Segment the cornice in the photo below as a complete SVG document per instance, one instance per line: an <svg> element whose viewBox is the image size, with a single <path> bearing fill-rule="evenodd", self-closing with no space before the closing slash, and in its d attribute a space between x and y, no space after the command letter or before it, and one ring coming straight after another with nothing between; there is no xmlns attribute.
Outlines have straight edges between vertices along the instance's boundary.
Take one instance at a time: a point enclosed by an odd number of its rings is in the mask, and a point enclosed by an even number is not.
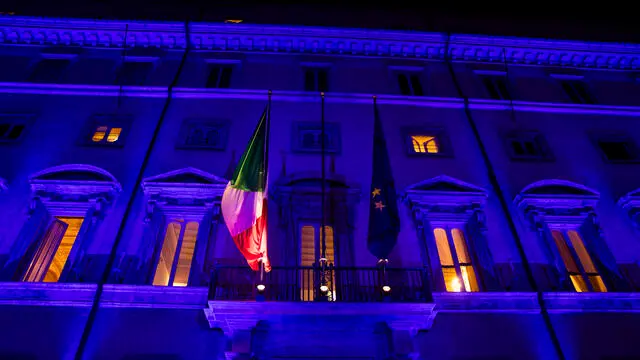
<svg viewBox="0 0 640 360"><path fill-rule="evenodd" d="M602 43L454 34L449 39L445 34L402 31L365 30L311 27L201 23L191 23L189 31L190 37L189 42L194 49L225 51L342 55L353 56L428 59L443 59L447 50L454 61L470 61L525 64L612 69L637 69L640 65L640 45L632 44ZM150 47L183 49L187 47L185 24L177 22L162 22L116 21L71 19L48 19L8 16L2 16L0 20L0 43L18 44L122 47L125 43L130 47Z"/></svg>

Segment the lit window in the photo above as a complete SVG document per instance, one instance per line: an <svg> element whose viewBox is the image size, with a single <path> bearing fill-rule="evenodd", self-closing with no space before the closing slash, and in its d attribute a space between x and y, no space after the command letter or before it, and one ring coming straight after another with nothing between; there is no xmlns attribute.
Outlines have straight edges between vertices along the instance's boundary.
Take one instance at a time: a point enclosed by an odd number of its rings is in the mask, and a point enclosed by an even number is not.
<svg viewBox="0 0 640 360"><path fill-rule="evenodd" d="M212 64L210 67L209 77L207 79L206 88L229 88L230 84L233 67L230 65Z"/></svg>
<svg viewBox="0 0 640 360"><path fill-rule="evenodd" d="M304 225L301 229L300 260L300 266L307 268L302 269L300 275L300 284L301 282L300 296L302 301L314 301L315 290L319 288L323 284L329 287L329 291L323 296L327 296L329 301L336 301L336 288L335 275L334 271L326 271L324 282L320 279L316 278L311 268L318 261L319 255L316 259L316 254L320 255L322 247L321 240L322 235L320 231L320 227L316 225ZM335 252L333 226L325 226L325 256L329 265L335 264ZM316 283L319 279L320 284Z"/></svg>
<svg viewBox="0 0 640 360"><path fill-rule="evenodd" d="M313 91L324 92L328 91L328 69L321 67L309 67L304 69L304 87L305 91Z"/></svg>
<svg viewBox="0 0 640 360"><path fill-rule="evenodd" d="M449 235L446 228L434 228L434 234L436 241L436 245L446 289L449 292L471 292L479 291L475 274L471 259L467 247L466 241L462 230L455 228L449 229Z"/></svg>
<svg viewBox="0 0 640 360"><path fill-rule="evenodd" d="M130 121L130 120L124 117L109 115L96 115L91 120L90 125L90 131L87 135L84 144L90 145L88 144L107 146L113 146L117 147L123 145L124 135L125 137Z"/></svg>
<svg viewBox="0 0 640 360"><path fill-rule="evenodd" d="M105 141L108 143L116 143L119 139L122 132L122 128L120 127L101 126L97 126L94 131L92 137L92 141L96 143L104 143Z"/></svg>
<svg viewBox="0 0 640 360"><path fill-rule="evenodd" d="M424 135L411 135L412 146L415 153L430 153L434 154L439 153L439 147L438 140L436 136Z"/></svg>
<svg viewBox="0 0 640 360"><path fill-rule="evenodd" d="M552 235L559 252L574 288L578 292L587 292L591 291L600 292L606 292L607 290L602 279L594 265L590 256L578 232L573 230L565 231L553 230Z"/></svg>
<svg viewBox="0 0 640 360"><path fill-rule="evenodd" d="M153 285L162 286L187 286L193 258L199 225L197 222L188 222L184 228L182 220L177 220L168 224L160 252L153 281Z"/></svg>
<svg viewBox="0 0 640 360"><path fill-rule="evenodd" d="M116 142L119 138L120 134L122 130L121 128L111 128L108 135L107 140L107 142L111 143Z"/></svg>
<svg viewBox="0 0 640 360"><path fill-rule="evenodd" d="M405 95L416 96L420 96L424 95L422 85L420 79L420 75L416 73L401 73L397 75L398 84L401 94Z"/></svg>
<svg viewBox="0 0 640 360"><path fill-rule="evenodd" d="M105 126L101 126L97 127L92 137L92 141L97 142L99 142L103 140L106 134L108 128Z"/></svg>
<svg viewBox="0 0 640 360"><path fill-rule="evenodd" d="M36 251L22 281L31 282L55 282L59 281L60 277L76 239L83 221L83 217L56 217L49 226Z"/></svg>

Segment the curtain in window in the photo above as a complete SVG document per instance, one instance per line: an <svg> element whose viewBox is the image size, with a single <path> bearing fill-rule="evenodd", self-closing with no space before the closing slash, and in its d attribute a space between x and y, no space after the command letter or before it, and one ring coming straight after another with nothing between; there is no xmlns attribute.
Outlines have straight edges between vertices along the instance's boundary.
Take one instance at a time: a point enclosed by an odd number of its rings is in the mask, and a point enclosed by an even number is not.
<svg viewBox="0 0 640 360"><path fill-rule="evenodd" d="M491 291L502 290L495 271L493 258L489 248L488 242L486 236L486 230L483 224L479 223L476 216L472 216L466 227L467 235L467 241L471 254L475 257L480 280L483 285L481 288L482 291Z"/></svg>
<svg viewBox="0 0 640 360"><path fill-rule="evenodd" d="M65 222L54 218L40 242L34 242L33 246L38 243L24 277L22 281L31 282L37 282L42 281L48 270L68 226Z"/></svg>
<svg viewBox="0 0 640 360"><path fill-rule="evenodd" d="M594 264L605 281L608 290L620 292L630 291L630 287L621 274L616 261L613 255L608 247L604 238L602 237L598 227L593 218L596 215L591 215L580 228L580 234Z"/></svg>
<svg viewBox="0 0 640 360"><path fill-rule="evenodd" d="M37 201L31 214L26 220L22 228L11 249L9 257L2 271L2 280L9 281L20 281L23 277L24 273L29 265L35 251L42 237L46 231L50 220L49 214L46 208L41 202Z"/></svg>

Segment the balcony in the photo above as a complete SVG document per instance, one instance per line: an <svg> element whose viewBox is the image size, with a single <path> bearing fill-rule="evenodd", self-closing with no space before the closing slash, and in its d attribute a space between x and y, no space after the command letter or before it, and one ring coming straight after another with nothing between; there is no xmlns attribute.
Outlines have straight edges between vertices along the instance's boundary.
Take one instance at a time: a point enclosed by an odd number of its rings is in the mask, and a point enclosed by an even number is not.
<svg viewBox="0 0 640 360"><path fill-rule="evenodd" d="M388 268L383 271L379 268L351 267L338 267L328 266L324 271L319 267L274 267L271 272L262 274L254 272L246 267L228 267L218 266L212 270L210 279L209 300L214 301L268 301L291 302L357 302L361 303L382 302L411 303L423 303L432 301L426 269L422 268Z"/></svg>

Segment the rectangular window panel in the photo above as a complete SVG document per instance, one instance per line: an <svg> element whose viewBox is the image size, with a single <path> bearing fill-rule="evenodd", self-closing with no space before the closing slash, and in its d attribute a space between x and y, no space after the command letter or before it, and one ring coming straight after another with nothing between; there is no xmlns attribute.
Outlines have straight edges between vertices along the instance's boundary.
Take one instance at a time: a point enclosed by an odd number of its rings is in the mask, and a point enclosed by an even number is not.
<svg viewBox="0 0 640 360"><path fill-rule="evenodd" d="M443 228L434 228L434 237L435 235L437 249L441 266L453 266L454 264L453 259L449 245L446 232Z"/></svg>
<svg viewBox="0 0 640 360"><path fill-rule="evenodd" d="M614 161L626 161L635 160L636 158L635 154L631 150L631 144L626 141L604 140L598 142L599 147L604 154L607 160Z"/></svg>
<svg viewBox="0 0 640 360"><path fill-rule="evenodd" d="M293 135L293 143L294 151L320 153L324 147L325 152L335 153L339 152L341 143L339 126L335 123L326 123L325 125L324 134L323 135L321 124L312 122L302 122L295 124Z"/></svg>
<svg viewBox="0 0 640 360"><path fill-rule="evenodd" d="M301 258L300 265L303 267L311 267L315 262L315 227L310 225L304 225L301 230L301 245L300 249L301 253ZM312 271L304 269L300 274L300 280L301 284L300 295L302 301L314 301L314 277Z"/></svg>
<svg viewBox="0 0 640 360"><path fill-rule="evenodd" d="M594 104L594 100L588 92L585 85L582 81L572 80L561 80L561 85L566 94L573 103L578 104Z"/></svg>
<svg viewBox="0 0 640 360"><path fill-rule="evenodd" d="M81 217L58 217L57 219L67 224L67 228L57 249L43 281L46 282L55 282L59 281L61 273L65 266L72 248L75 242L84 219Z"/></svg>
<svg viewBox="0 0 640 360"><path fill-rule="evenodd" d="M568 246L565 241L564 236L561 231L553 230L552 235L561 257L566 268L570 274L579 274L580 272Z"/></svg>
<svg viewBox="0 0 640 360"><path fill-rule="evenodd" d="M197 222L189 222L187 225L184 233L175 274L175 278L173 282L173 286L187 286L195 248L199 225Z"/></svg>
<svg viewBox="0 0 640 360"><path fill-rule="evenodd" d="M163 241L156 270L152 284L159 286L167 286L169 283L173 264L177 246L180 236L182 227L180 223L176 222L170 222L167 227L165 237Z"/></svg>
<svg viewBox="0 0 640 360"><path fill-rule="evenodd" d="M140 86L145 85L148 76L151 70L153 65L151 62L135 61L125 61L121 66L116 82L116 85L134 86Z"/></svg>
<svg viewBox="0 0 640 360"><path fill-rule="evenodd" d="M90 119L88 132L84 143L87 145L94 145L113 146L118 147L124 145L124 138L127 132L131 119L123 116L103 115L97 115Z"/></svg>
<svg viewBox="0 0 640 360"><path fill-rule="evenodd" d="M436 154L440 152L440 149L437 137L432 135L411 135L412 146L414 153L427 153Z"/></svg>
<svg viewBox="0 0 640 360"><path fill-rule="evenodd" d="M208 88L229 88L230 86L231 78L233 67L229 65L214 64L210 66L209 78L208 76L206 86Z"/></svg>
<svg viewBox="0 0 640 360"><path fill-rule="evenodd" d="M314 68L306 68L304 71L304 87L305 91L311 91L326 92L328 89L328 69L323 68L312 67Z"/></svg>
<svg viewBox="0 0 640 360"><path fill-rule="evenodd" d="M552 234L561 256L569 274L572 284L577 292L585 292L590 291L603 292L607 291L606 287L595 266L578 232L573 230L566 231L566 235L557 230L553 230Z"/></svg>
<svg viewBox="0 0 640 360"><path fill-rule="evenodd" d="M29 82L40 83L58 83L63 77L70 63L70 59L43 59L35 65L31 74L28 80Z"/></svg>
<svg viewBox="0 0 640 360"><path fill-rule="evenodd" d="M490 98L496 100L510 100L511 98L508 89L506 79L504 76L483 76L482 81L485 87Z"/></svg>
<svg viewBox="0 0 640 360"><path fill-rule="evenodd" d="M58 219L53 219L39 245L23 278L23 281L28 282L39 282L43 280L56 253L58 246L60 243L68 226L66 223Z"/></svg>
<svg viewBox="0 0 640 360"><path fill-rule="evenodd" d="M471 261L463 231L457 228L451 229L451 237L455 251L455 255L458 261L454 262L453 254L447 232L444 228L436 228L433 230L446 290L449 292L474 291L479 291L477 280ZM457 268L459 270L462 281L458 276Z"/></svg>

